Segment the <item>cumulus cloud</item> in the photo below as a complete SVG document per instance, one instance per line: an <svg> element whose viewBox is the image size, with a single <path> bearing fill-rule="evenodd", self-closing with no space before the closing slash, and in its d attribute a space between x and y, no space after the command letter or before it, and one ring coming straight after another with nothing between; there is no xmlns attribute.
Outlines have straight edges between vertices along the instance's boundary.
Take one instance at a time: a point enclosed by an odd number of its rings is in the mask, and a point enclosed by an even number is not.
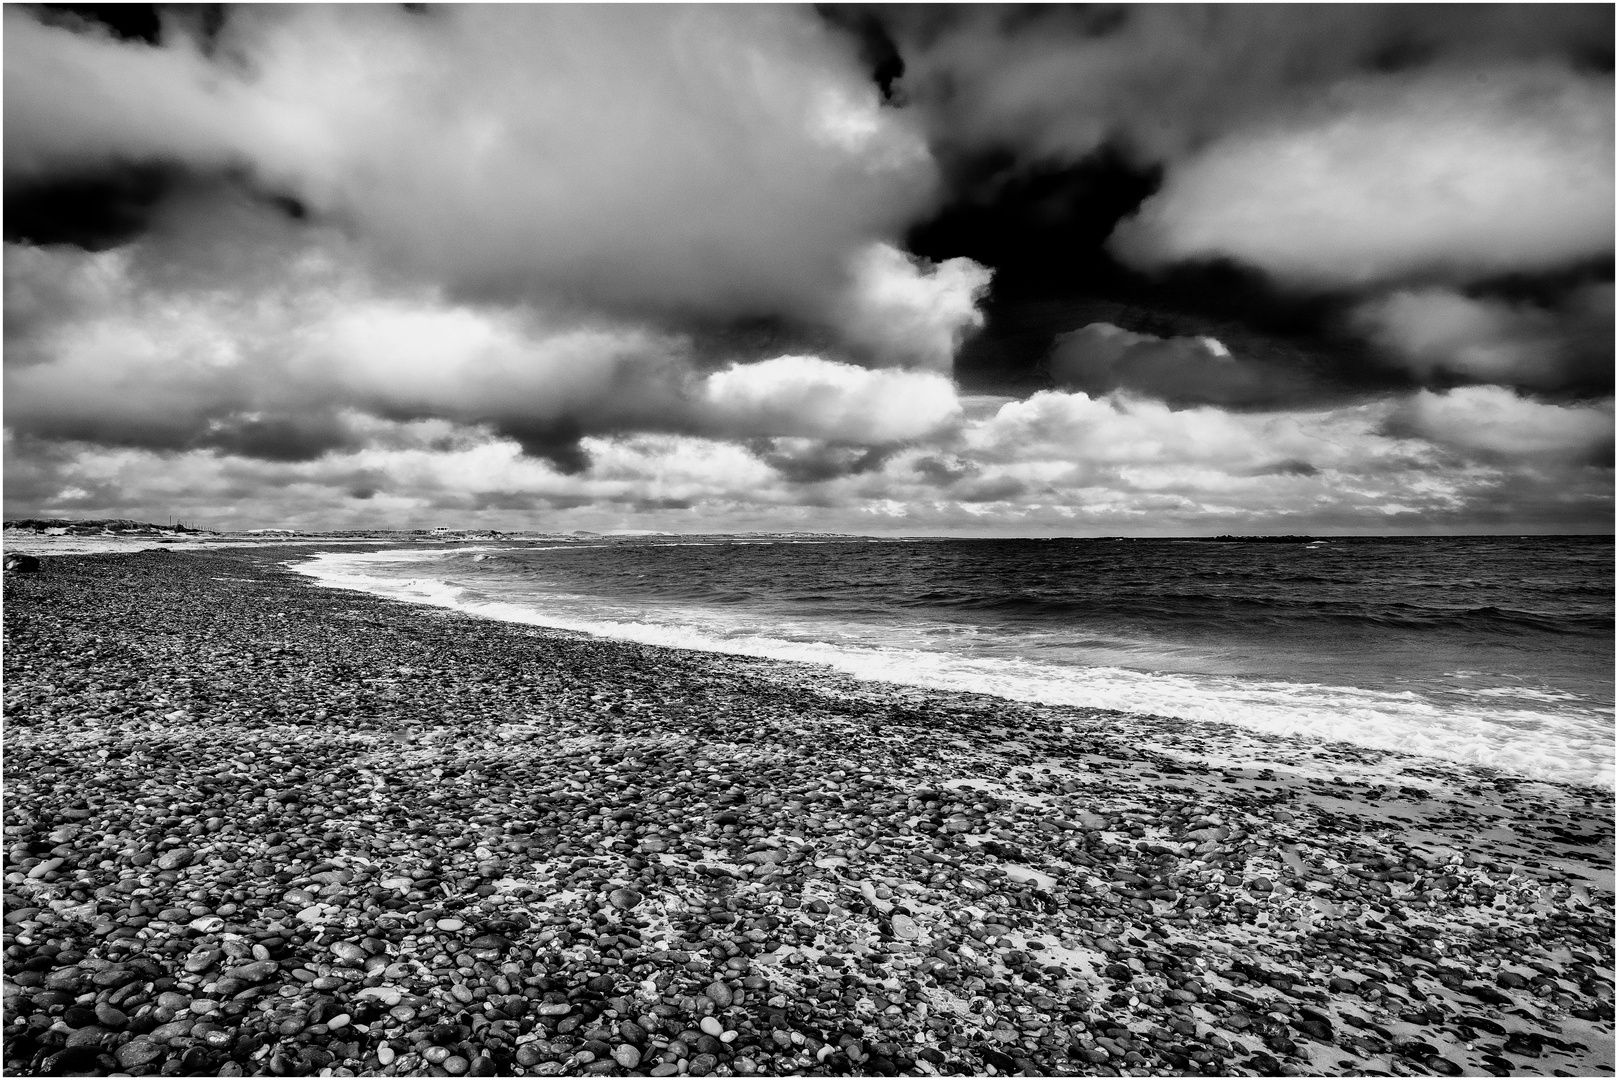
<svg viewBox="0 0 1618 1080"><path fill-rule="evenodd" d="M1235 356L1220 340L1209 336L1165 338L1126 330L1106 322L1096 322L1058 336L1048 359L1049 374L1058 386L1098 396L1122 388L1180 405L1213 404L1236 407L1276 404L1296 395L1301 381L1295 373Z"/></svg>
<svg viewBox="0 0 1618 1080"><path fill-rule="evenodd" d="M881 11L905 59L903 93L930 115L934 141L955 151L1012 150L1025 162L1078 162L1106 145L1116 145L1143 163L1178 162L1224 136L1308 105L1346 79L1435 68L1538 62L1611 70L1612 12L1593 5L1157 5L1006 7L983 5L940 9L892 8Z"/></svg>
<svg viewBox="0 0 1618 1080"><path fill-rule="evenodd" d="M802 435L751 441L678 433L585 436L588 467L573 474L524 454L516 443L485 428L356 417L370 437L307 462L275 462L201 449L174 452L51 443L7 436L8 501L33 513L152 517L175 511L202 524L330 526L374 522L379 512L398 525L457 523L505 529L652 528L688 531L759 528L807 528L852 531L1124 532L1465 530L1531 521L1562 528L1602 528L1611 515L1611 408L1551 406L1487 387L1309 412L1233 413L1210 407L1177 410L1129 396L1044 392L1025 400L964 399L960 421L910 445L862 448ZM1605 433L1607 460L1591 460Z"/></svg>
<svg viewBox="0 0 1618 1080"><path fill-rule="evenodd" d="M46 438L176 450L204 447L279 460L311 459L370 438L355 416L410 420L440 418L464 425L481 425L516 440L526 451L578 471L587 464L579 439L612 431L678 431L746 438L807 437L860 445L896 443L931 435L955 420L960 410L952 380L936 372L864 368L815 356L789 355L703 374L687 339L630 324L548 318L523 308L457 303L427 290L392 295L315 257L270 289L156 287L137 272L134 250L95 253L14 246L7 252L7 421L16 432Z"/></svg>
<svg viewBox="0 0 1618 1080"><path fill-rule="evenodd" d="M1558 308L1486 297L1474 298L1443 288L1402 290L1366 303L1355 312L1354 325L1386 354L1424 379L1447 374L1486 382L1548 388L1599 381L1603 368L1610 389L1613 332L1614 290L1610 283L1580 287Z"/></svg>
<svg viewBox="0 0 1618 1080"><path fill-rule="evenodd" d="M1044 459L1082 465L1190 466L1245 474L1262 470L1279 461L1309 461L1327 466L1339 463L1346 446L1354 456L1366 453L1362 439L1347 437L1334 442L1330 428L1345 436L1366 430L1370 406L1330 411L1238 414L1211 407L1174 410L1163 402L1116 394L1101 396L1051 391L1003 404L992 417L968 430L964 442L981 460L1005 462L1021 459Z"/></svg>
<svg viewBox="0 0 1618 1080"><path fill-rule="evenodd" d="M704 418L739 435L802 436L867 444L909 441L933 434L955 420L961 410L951 380L931 372L874 371L809 356L784 356L756 363L734 366L706 377L700 391Z"/></svg>
<svg viewBox="0 0 1618 1080"><path fill-rule="evenodd" d="M455 304L422 289L407 297L382 294L316 260L290 268L274 289L170 289L135 272L135 254L123 249L94 254L67 249L36 249L12 245L7 252L8 316L15 295L20 318L8 322L6 382L8 426L25 435L167 449L207 446L285 460L314 457L353 440L339 410L402 418L442 417L535 435L534 452L551 452L541 436L546 426L583 430L656 410L679 376L680 341L632 327L596 323L555 325L522 310Z"/></svg>
<svg viewBox="0 0 1618 1080"><path fill-rule="evenodd" d="M563 298L587 305L715 314L832 318L848 289L848 260L872 242L894 236L935 199L932 156L904 112L885 108L860 67L855 45L804 9L727 7L450 6L414 14L396 6L232 8L211 51L173 34L160 48L42 24L24 9L6 9L6 164L8 183L120 162L173 161L199 168L237 167L353 233L377 260L474 298Z"/></svg>
<svg viewBox="0 0 1618 1080"><path fill-rule="evenodd" d="M471 523L500 528L810 528L852 531L1171 532L1469 527L1527 520L1605 528L1611 515L1611 285L1548 288L1499 274L1549 269L1611 251L1611 76L1569 58L1611 10L1183 8L891 11L908 72L885 105L852 40L805 8L233 7L208 41L170 19L161 46L119 41L64 16L6 9L5 163L8 197L47 198L59 183L158 177L98 253L15 231L5 253L7 512L162 518L223 526ZM935 152L1076 163L1105 145L1166 172L1163 187L1116 241L1143 268L1210 257L1246 261L1285 282L1343 291L1299 317L1293 292L1253 316L1284 338L1299 319L1335 319L1401 373L1374 368L1382 392L1305 408L1296 351L1220 315L1221 296L1188 298L1186 313L1126 312L1134 297L1081 296L1025 336L1069 329L1047 356L1056 389L1021 399L964 396L950 378L957 349L985 327L992 267L939 248L931 262L906 253L900 238L940 204ZM1561 396L1554 402L1491 386L1407 395L1413 379L1441 389L1473 379ZM1136 334L1100 318L1189 336ZM1076 255L1134 280L1089 249ZM1029 201L1028 220L1063 213ZM1076 254L1051 244L1043 267Z"/></svg>
<svg viewBox="0 0 1618 1080"><path fill-rule="evenodd" d="M1163 188L1114 232L1112 249L1129 263L1148 268L1185 260L1231 258L1305 285L1343 286L1425 274L1470 278L1507 272L1550 270L1612 253L1614 223L1612 78L1578 75L1553 65L1347 81L1306 114L1228 135L1172 168Z"/></svg>
<svg viewBox="0 0 1618 1080"><path fill-rule="evenodd" d="M1422 390L1392 411L1384 427L1390 434L1424 439L1464 453L1479 454L1495 460L1550 458L1612 466L1614 448L1614 415L1612 398L1599 403L1571 406L1537 401L1497 386L1472 386L1439 393Z"/></svg>
<svg viewBox="0 0 1618 1080"><path fill-rule="evenodd" d="M992 275L989 269L969 259L957 257L933 266L888 244L876 242L861 252L853 262L853 284L842 306L841 320L847 339L882 363L949 371L964 336L983 325L984 317L978 306L988 289Z"/></svg>

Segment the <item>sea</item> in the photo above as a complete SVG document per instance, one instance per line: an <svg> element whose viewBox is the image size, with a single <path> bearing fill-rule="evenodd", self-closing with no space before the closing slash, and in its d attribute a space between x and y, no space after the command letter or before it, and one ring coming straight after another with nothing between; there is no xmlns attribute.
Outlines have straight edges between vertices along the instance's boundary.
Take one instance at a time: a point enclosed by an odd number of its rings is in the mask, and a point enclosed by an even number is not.
<svg viewBox="0 0 1618 1080"><path fill-rule="evenodd" d="M649 644L822 664L858 678L1036 702L1123 710L1357 744L1488 766L1509 774L1612 788L1614 777L1614 539L1530 536L1415 538L1012 539L733 537L596 537L321 553L292 565L324 584L506 620Z"/></svg>

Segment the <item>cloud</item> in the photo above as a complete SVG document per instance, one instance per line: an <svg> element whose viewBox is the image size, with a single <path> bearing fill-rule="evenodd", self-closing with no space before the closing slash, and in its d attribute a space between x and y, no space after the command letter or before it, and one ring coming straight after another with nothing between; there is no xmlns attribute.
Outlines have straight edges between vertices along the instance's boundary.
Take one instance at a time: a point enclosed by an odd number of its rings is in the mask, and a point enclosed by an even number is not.
<svg viewBox="0 0 1618 1080"><path fill-rule="evenodd" d="M1049 391L1000 406L993 416L967 430L963 440L976 460L990 462L1029 460L1059 461L1082 467L1125 465L1146 467L1187 466L1246 475L1281 460L1304 461L1331 467L1350 459L1364 465L1365 442L1355 434L1366 431L1375 407L1272 413L1238 414L1207 406L1176 410L1161 402L1117 394L1103 396ZM1344 458L1344 447L1354 447L1349 453L1360 457ZM1379 446L1379 452L1395 452L1395 448Z"/></svg>
<svg viewBox="0 0 1618 1080"><path fill-rule="evenodd" d="M1281 403L1298 395L1302 381L1298 373L1234 356L1222 342L1210 336L1164 338L1125 330L1107 322L1096 322L1057 336L1047 363L1052 380L1060 387L1100 395L1122 388L1179 405L1214 404L1239 407Z"/></svg>
<svg viewBox="0 0 1618 1080"><path fill-rule="evenodd" d="M1162 189L1116 230L1110 246L1125 262L1148 269L1186 260L1235 259L1302 285L1340 287L1424 275L1469 279L1517 271L1545 271L1612 254L1614 224L1613 79L1576 74L1550 65L1347 81L1302 115L1228 134L1172 168Z"/></svg>
<svg viewBox="0 0 1618 1080"><path fill-rule="evenodd" d="M1545 63L1580 70L1611 70L1613 12L1595 5L1330 5L1154 5L1006 7L983 5L942 8L890 7L878 10L905 61L900 93L929 116L933 141L947 152L1013 151L1023 163L1078 163L1108 145L1119 146L1141 163L1178 162L1226 135L1306 108L1344 81L1438 69Z"/></svg>
<svg viewBox="0 0 1618 1080"><path fill-rule="evenodd" d="M955 420L961 411L950 379L931 372L873 371L812 356L784 356L756 363L735 365L705 377L700 393L702 415L710 424L739 436L797 436L872 444L907 441L929 436Z"/></svg>
<svg viewBox="0 0 1618 1080"><path fill-rule="evenodd" d="M841 320L846 338L857 347L864 348L879 362L948 372L964 336L983 325L984 318L977 305L987 293L992 274L989 269L967 258L952 258L934 266L885 243L874 244L862 251L854 262L852 287L843 305Z"/></svg>
<svg viewBox="0 0 1618 1080"><path fill-rule="evenodd" d="M173 32L160 48L42 24L23 8L6 11L6 164L8 185L129 162L175 162L197 169L244 169L260 187L296 197L318 219L348 231L376 262L471 299L568 301L595 310L663 311L718 317L777 315L834 322L852 285L848 262L873 242L892 238L936 199L933 159L905 112L885 107L861 69L855 43L801 8L587 7L449 7L417 13L389 6L232 8L210 51Z"/></svg>
<svg viewBox="0 0 1618 1080"><path fill-rule="evenodd" d="M6 384L8 426L22 434L169 450L208 446L269 458L310 458L352 441L339 410L399 418L441 417L520 430L553 425L601 426L637 420L658 408L679 378L680 342L635 328L598 324L554 324L521 310L450 303L424 290L408 296L389 296L318 260L290 268L274 288L167 288L140 275L135 254L126 248L97 254L10 245L6 260L8 316L15 296L19 319L8 321Z"/></svg>
<svg viewBox="0 0 1618 1080"><path fill-rule="evenodd" d="M1472 386L1439 393L1423 390L1398 406L1388 418L1384 429L1392 435L1425 439L1457 451L1494 460L1559 459L1612 467L1614 448L1614 415L1612 398L1600 403L1570 406L1531 400L1502 387Z"/></svg>
<svg viewBox="0 0 1618 1080"><path fill-rule="evenodd" d="M270 288L178 287L142 276L140 248L93 253L12 245L7 250L7 417L13 431L41 438L176 450L211 447L226 453L275 460L308 460L373 437L356 418L443 419L459 425L480 425L569 470L582 471L589 463L578 445L585 436L624 431L673 431L741 439L800 437L864 446L903 442L931 435L957 420L960 409L951 379L930 370L868 369L815 356L789 355L703 373L687 338L602 319L571 321L521 308L453 302L428 289L388 294L352 269L333 266L318 248Z"/></svg>
<svg viewBox="0 0 1618 1080"><path fill-rule="evenodd" d="M167 14L160 45L121 41L38 8L5 10L7 223L5 365L8 512L193 518L214 525L483 524L491 527L1176 532L1611 525L1611 286L1581 284L1611 244L1611 86L1597 29L1612 12L1353 8L883 9L908 68L885 105L853 36L796 7L228 7L217 37ZM991 276L1018 281L997 259L924 244L943 161L973 199L977 161L990 161L1026 224L1048 308L1000 327L1046 360L1057 389L1014 399L965 396L950 379L957 351L986 328ZM1098 248L1118 217L1155 188L1163 186L1117 241L1145 269L1206 258L1247 262L1168 275L1156 294ZM83 195L101 200L73 222L45 221ZM1582 270L1552 281L1522 277L1583 260ZM1049 162L1076 169L1059 184L1037 182ZM1000 220L960 207L968 234Z"/></svg>
<svg viewBox="0 0 1618 1080"><path fill-rule="evenodd" d="M1072 534L1524 529L1605 529L1612 519L1611 404L1585 408L1534 402L1491 387L1304 412L1232 413L1209 407L1182 409L1120 395L1044 392L1025 400L965 399L960 421L910 445L865 448L800 435L754 440L676 433L606 434L581 439L588 467L570 474L484 427L348 416L366 437L311 461L274 462L205 449L166 452L51 442L9 434L6 450L8 514L160 517L171 512L208 525L336 527L385 521L403 528L449 523L505 529L650 528L695 532L741 529Z"/></svg>
<svg viewBox="0 0 1618 1080"><path fill-rule="evenodd" d="M1362 305L1353 315L1354 325L1386 354L1424 379L1447 375L1516 386L1554 389L1572 385L1611 383L1614 291L1610 283L1580 287L1557 309L1487 297L1474 298L1442 288L1398 291Z"/></svg>

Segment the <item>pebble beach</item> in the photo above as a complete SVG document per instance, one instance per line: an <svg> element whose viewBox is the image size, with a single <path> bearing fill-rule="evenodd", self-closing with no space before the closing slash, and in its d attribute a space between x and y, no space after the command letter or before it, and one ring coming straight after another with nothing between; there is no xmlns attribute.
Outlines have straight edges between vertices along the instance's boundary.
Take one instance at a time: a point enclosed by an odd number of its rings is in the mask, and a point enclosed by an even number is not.
<svg viewBox="0 0 1618 1080"><path fill-rule="evenodd" d="M310 547L189 548L42 557L40 573L4 575L4 1070L11 1075L737 1075L1613 1075L1613 793L1363 747L1277 738L1237 728L863 682L810 665L656 648L507 623L317 586L286 568Z"/></svg>

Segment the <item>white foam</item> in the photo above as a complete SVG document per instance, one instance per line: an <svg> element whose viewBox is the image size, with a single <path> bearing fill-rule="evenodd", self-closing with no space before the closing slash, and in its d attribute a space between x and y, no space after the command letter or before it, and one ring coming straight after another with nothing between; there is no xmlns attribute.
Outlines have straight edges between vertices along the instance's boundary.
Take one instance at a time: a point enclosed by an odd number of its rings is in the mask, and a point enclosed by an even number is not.
<svg viewBox="0 0 1618 1080"><path fill-rule="evenodd" d="M653 609L609 604L596 598L559 594L518 602L471 595L465 587L434 578L399 579L367 572L382 563L437 560L453 551L327 552L291 566L327 586L362 590L411 602L462 610L505 621L588 633L644 644L820 664L859 678L943 690L988 694L1021 701L1098 708L1231 724L1272 734L1318 738L1493 767L1528 777L1613 787L1614 761L1611 712L1592 709L1583 717L1534 707L1556 699L1550 693L1471 691L1440 703L1421 694L1212 674L1142 671L1108 664L1062 665L1017 658L969 656L940 649L892 646L892 632L775 621L767 628L745 626L736 612L672 607Z"/></svg>

